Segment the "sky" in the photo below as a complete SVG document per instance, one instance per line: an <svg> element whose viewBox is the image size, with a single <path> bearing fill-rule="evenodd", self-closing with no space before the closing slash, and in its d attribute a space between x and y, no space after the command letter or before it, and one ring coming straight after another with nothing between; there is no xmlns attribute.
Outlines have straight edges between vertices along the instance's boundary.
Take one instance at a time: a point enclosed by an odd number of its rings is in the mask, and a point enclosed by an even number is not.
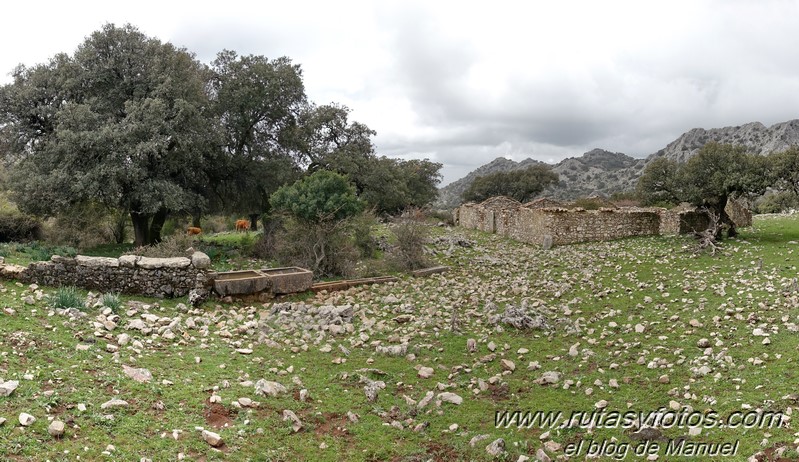
<svg viewBox="0 0 799 462"><path fill-rule="evenodd" d="M286 55L302 67L307 96L317 104L340 103L352 109L351 117L377 131L374 141L378 155L406 158L426 158L443 164L443 185L500 156L519 161L528 157L551 163L598 148L642 158L653 153L692 128L715 128L759 121L767 126L799 117L799 0L555 1L413 1L204 1L141 0L133 2L43 0L35 3L4 5L4 19L0 34L0 85L11 81L10 73L19 63L29 66L45 62L58 52L72 53L86 37L107 23L132 24L144 33L193 51L201 62L210 63L222 49L274 58Z"/></svg>

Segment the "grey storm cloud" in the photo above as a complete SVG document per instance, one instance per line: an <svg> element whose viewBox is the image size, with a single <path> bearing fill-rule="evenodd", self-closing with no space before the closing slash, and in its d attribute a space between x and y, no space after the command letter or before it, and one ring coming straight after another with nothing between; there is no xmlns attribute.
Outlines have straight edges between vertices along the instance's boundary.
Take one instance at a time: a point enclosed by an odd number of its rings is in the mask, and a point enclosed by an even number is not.
<svg viewBox="0 0 799 462"><path fill-rule="evenodd" d="M191 10L166 2L142 0L137 8L93 2L86 8L45 0L37 21L48 34L28 35L25 21L10 21L0 34L5 43L17 44L0 58L3 75L21 62L30 65L45 61L58 52L72 52L83 38L107 22L132 23L144 32L188 49L209 64L222 49L274 58L285 55L302 66L309 99L320 104L338 102L352 108L352 118L376 130L375 144L380 155L429 159L444 163L445 184L499 156L555 162L597 147L638 157L648 156L693 127L713 128L758 121L767 125L799 117L799 60L793 59L799 46L799 3L794 1L678 0L671 2L642 2L633 0L548 2L395 1L377 2L347 1L336 2L302 1L260 4L237 0L228 0L222 8L217 2L198 0ZM6 12L11 18L27 15L25 7L12 5Z"/></svg>

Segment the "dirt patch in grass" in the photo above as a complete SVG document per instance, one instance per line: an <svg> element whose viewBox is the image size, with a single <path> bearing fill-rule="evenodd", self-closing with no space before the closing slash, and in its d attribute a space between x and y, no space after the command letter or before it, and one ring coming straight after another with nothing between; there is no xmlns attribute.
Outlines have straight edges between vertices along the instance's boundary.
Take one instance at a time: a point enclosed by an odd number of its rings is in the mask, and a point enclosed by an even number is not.
<svg viewBox="0 0 799 462"><path fill-rule="evenodd" d="M338 438L351 439L352 436L347 429L346 426L349 421L346 415L334 413L323 413L320 419L321 421L314 429L314 433L317 437L326 436L332 436Z"/></svg>
<svg viewBox="0 0 799 462"><path fill-rule="evenodd" d="M206 425L215 429L219 429L231 427L233 426L232 413L225 407L218 403L210 403L210 401L206 401L205 408L203 412L203 416L205 419Z"/></svg>
<svg viewBox="0 0 799 462"><path fill-rule="evenodd" d="M509 397L509 387L507 383L503 383L498 385L494 384L488 385L488 390L489 396L494 402L507 400ZM521 389L517 390L521 393L527 390Z"/></svg>
<svg viewBox="0 0 799 462"><path fill-rule="evenodd" d="M794 460L794 459L782 457L777 457L776 452L781 447L785 446L785 444L778 443L777 445L766 448L763 451L762 457L755 456L755 459L759 462L773 461L774 462L788 462Z"/></svg>

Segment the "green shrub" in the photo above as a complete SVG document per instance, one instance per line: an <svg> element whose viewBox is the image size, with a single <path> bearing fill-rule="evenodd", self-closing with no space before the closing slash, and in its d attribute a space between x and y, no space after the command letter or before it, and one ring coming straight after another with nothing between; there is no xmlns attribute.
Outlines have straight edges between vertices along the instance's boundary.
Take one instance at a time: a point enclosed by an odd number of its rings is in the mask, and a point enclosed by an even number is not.
<svg viewBox="0 0 799 462"><path fill-rule="evenodd" d="M377 224L377 218L372 212L366 212L353 218L352 223L352 228L353 242L355 246L359 251L362 258L370 259L376 257L378 250L378 242L373 234L373 230Z"/></svg>
<svg viewBox="0 0 799 462"><path fill-rule="evenodd" d="M11 211L0 213L0 242L21 241L28 241L40 239L42 235L42 225L38 220L30 216L18 212Z"/></svg>
<svg viewBox="0 0 799 462"><path fill-rule="evenodd" d="M89 204L74 207L64 210L55 217L47 220L43 228L45 240L53 244L70 246L79 249L85 249L112 242L117 242L118 238L117 233L121 232L119 221L121 217L97 205Z"/></svg>
<svg viewBox="0 0 799 462"><path fill-rule="evenodd" d="M85 309L85 300L75 287L63 287L56 290L57 291L47 297L48 305L54 308L63 308L61 309L75 308L79 310Z"/></svg>
<svg viewBox="0 0 799 462"><path fill-rule="evenodd" d="M164 238L160 243L150 246L144 246L136 248L126 254L157 258L180 257L185 257L190 256L187 251L189 248L193 248L197 244L198 240L195 236L190 236L186 234L178 233Z"/></svg>
<svg viewBox="0 0 799 462"><path fill-rule="evenodd" d="M339 221L335 227L311 226L293 219L286 219L284 227L277 234L275 240L274 258L282 264L289 266L298 266L312 270L316 278L334 276L350 276L355 275L359 252L353 243L350 225L350 220Z"/></svg>
<svg viewBox="0 0 799 462"><path fill-rule="evenodd" d="M429 266L430 262L425 255L425 244L429 235L429 228L419 221L410 219L406 219L401 221L392 228L397 240L396 245L391 252L391 256L396 265L403 270L415 270Z"/></svg>
<svg viewBox="0 0 799 462"><path fill-rule="evenodd" d="M279 188L270 198L272 209L286 217L286 224L279 238L275 240L275 253L280 260L311 269L318 277L346 275L354 274L355 266L359 252L353 243L352 235L354 223L353 217L360 214L364 206L357 196L355 187L343 176L329 171L321 170L290 185Z"/></svg>
<svg viewBox="0 0 799 462"><path fill-rule="evenodd" d="M454 220L453 216L452 211L448 210L430 210L424 213L430 218L438 221L450 226L454 226Z"/></svg>
<svg viewBox="0 0 799 462"><path fill-rule="evenodd" d="M775 193L765 195L755 203L755 213L778 213L786 211L799 209L799 198L793 191L780 191Z"/></svg>

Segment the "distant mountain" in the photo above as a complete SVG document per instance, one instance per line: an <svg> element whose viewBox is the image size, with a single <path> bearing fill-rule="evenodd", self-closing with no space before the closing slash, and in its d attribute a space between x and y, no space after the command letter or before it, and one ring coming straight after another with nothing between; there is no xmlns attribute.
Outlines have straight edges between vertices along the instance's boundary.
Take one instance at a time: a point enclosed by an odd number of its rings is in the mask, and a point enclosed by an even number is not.
<svg viewBox="0 0 799 462"><path fill-rule="evenodd" d="M541 195L559 199L575 199L596 193L606 195L633 188L645 164L645 159L636 159L621 153L614 153L595 148L579 157L568 158L553 166L553 171L559 174L560 182L548 188ZM497 172L516 170L543 163L529 158L519 162L499 157L471 172L466 176L440 189L438 200L433 204L436 209L448 209L456 207L461 203L461 195L477 177Z"/></svg>
<svg viewBox="0 0 799 462"><path fill-rule="evenodd" d="M595 194L609 196L613 193L633 189L646 163L646 159L636 159L621 153L614 153L600 149L594 149L578 157L568 158L553 166L553 171L559 174L560 181L543 192L542 195L560 199L574 199Z"/></svg>
<svg viewBox="0 0 799 462"><path fill-rule="evenodd" d="M713 141L725 144L744 145L748 151L764 155L784 150L793 145L799 144L799 118L767 127L758 122L754 122L739 126L710 129L695 128L685 133L664 148L653 154L650 158L665 156L665 157L683 162L695 154L707 142Z"/></svg>
<svg viewBox="0 0 799 462"><path fill-rule="evenodd" d="M764 155L783 150L799 143L799 118L767 127L757 121L739 126L709 129L695 128L685 133L662 149L643 159L637 159L621 153L614 153L600 149L594 149L578 157L567 158L551 167L559 175L560 181L546 190L540 195L560 199L574 199L595 194L609 196L616 192L633 190L648 161L658 157L665 157L683 162L695 155L704 144L711 141L727 144L744 145L748 151ZM446 209L457 207L461 201L461 195L475 178L491 173L524 168L541 162L530 159L517 162L503 158L499 158L471 172L465 177L441 188L438 200L433 204L435 208Z"/></svg>
<svg viewBox="0 0 799 462"><path fill-rule="evenodd" d="M463 193L476 178L497 172L505 172L543 163L529 158L518 162L501 157L498 157L489 163L479 167L462 178L451 183L446 186L439 189L439 196L437 200L433 205L436 209L448 209L457 207L461 202L461 197Z"/></svg>

